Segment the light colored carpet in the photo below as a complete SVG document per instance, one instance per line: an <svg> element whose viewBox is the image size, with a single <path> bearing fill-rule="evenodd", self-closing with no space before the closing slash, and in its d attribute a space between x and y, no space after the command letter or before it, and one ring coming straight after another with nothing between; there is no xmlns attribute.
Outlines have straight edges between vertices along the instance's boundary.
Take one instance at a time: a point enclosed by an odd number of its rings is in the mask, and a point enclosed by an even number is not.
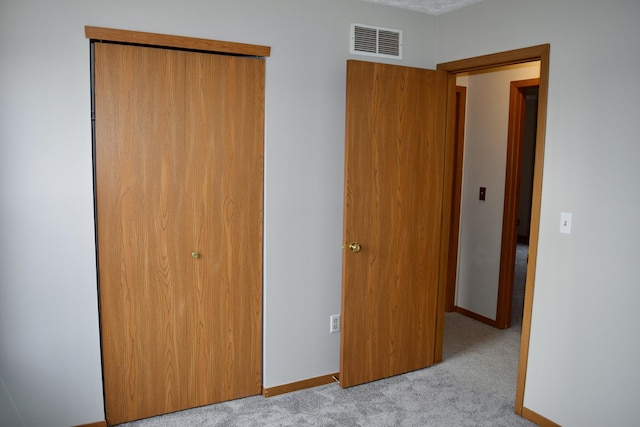
<svg viewBox="0 0 640 427"><path fill-rule="evenodd" d="M456 313L447 313L445 319L445 336L443 362L432 367L347 389L341 389L337 383L269 398L258 396L217 404L124 424L128 427L262 426L500 426L534 426L513 412L520 336L520 320L514 318L512 329L498 330ZM514 297L514 313L521 313L521 308ZM522 292L523 278L519 288L514 289L514 295ZM516 267L516 277L523 272ZM522 257L520 246L518 256Z"/></svg>

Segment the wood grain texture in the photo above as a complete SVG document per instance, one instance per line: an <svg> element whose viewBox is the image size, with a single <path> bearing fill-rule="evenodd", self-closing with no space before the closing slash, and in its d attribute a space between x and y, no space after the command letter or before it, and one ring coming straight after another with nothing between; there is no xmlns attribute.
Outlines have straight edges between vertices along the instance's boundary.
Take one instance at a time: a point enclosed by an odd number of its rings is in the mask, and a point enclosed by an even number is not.
<svg viewBox="0 0 640 427"><path fill-rule="evenodd" d="M168 47L222 53L226 53L242 55L266 57L270 56L270 47L266 46L205 39L135 31L104 28L99 27L85 26L85 36L90 39L100 41L105 41L163 47Z"/></svg>
<svg viewBox="0 0 640 427"><path fill-rule="evenodd" d="M199 54L191 54L187 61L186 97L193 101L186 104L186 112L189 140L193 141L193 163L196 170L192 187L196 190L190 208L194 215L193 232L197 249L202 251L201 262L196 264L203 287L198 291L202 296L211 295L211 299L205 303L194 305L202 310L193 319L207 319L210 323L195 342L211 341L216 347L216 353L208 356L194 346L192 353L199 354L192 380L216 401L229 400L248 395L261 393L262 271L263 110L264 61L249 58ZM197 376L207 369L215 373L208 383ZM208 310L215 312L212 318Z"/></svg>
<svg viewBox="0 0 640 427"><path fill-rule="evenodd" d="M347 71L347 104L344 238L347 243L357 241L362 245L361 253L344 252L340 378L341 386L346 387L422 368L434 364L437 315L444 165L444 141L436 138L436 128L445 124L437 121L437 72L426 70L348 60ZM446 89L446 74L442 73L444 85Z"/></svg>
<svg viewBox="0 0 640 427"><path fill-rule="evenodd" d="M96 119L95 164L101 322L107 421L111 424L260 393L261 389L262 181L263 100L264 60L143 47L95 43L95 95ZM200 258L192 258L192 252L200 252Z"/></svg>
<svg viewBox="0 0 640 427"><path fill-rule="evenodd" d="M173 319L178 306L185 304L173 295L175 279L192 283L193 277L179 279L180 275L185 275L184 266L175 262L179 252L177 230L167 226L183 220L176 194L161 194L172 176L178 174L183 150L173 150L178 157L172 159L170 150L183 140L184 128L184 94L177 82L184 81L183 54L153 49L97 44L95 50L96 134L96 190L102 338L107 421L114 423L155 414L154 407L162 405L171 408L180 406L178 402L171 402L179 395L173 383L179 375L175 351L171 348L164 350L165 344L179 338ZM170 391L168 395L157 396L146 384ZM149 348L151 354L142 353Z"/></svg>

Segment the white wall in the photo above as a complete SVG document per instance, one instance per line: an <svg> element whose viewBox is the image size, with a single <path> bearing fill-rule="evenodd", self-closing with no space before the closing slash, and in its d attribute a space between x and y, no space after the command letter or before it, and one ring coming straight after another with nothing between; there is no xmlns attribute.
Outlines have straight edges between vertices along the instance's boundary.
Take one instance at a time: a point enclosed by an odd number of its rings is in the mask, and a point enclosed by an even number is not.
<svg viewBox="0 0 640 427"><path fill-rule="evenodd" d="M563 426L637 425L640 375L640 341L638 337L640 289L639 241L640 179L638 129L640 86L628 83L635 80L640 64L638 45L640 38L640 3L636 0L614 0L606 2L591 0L486 0L438 18L438 63L545 43L551 44L550 79L540 234L528 370L524 403L526 407ZM565 235L558 233L561 211L573 212L573 234Z"/></svg>
<svg viewBox="0 0 640 427"><path fill-rule="evenodd" d="M104 420L100 360L95 262L90 121L89 43L84 36L84 25L99 26L270 45L273 55L267 59L266 93L264 285L264 386L271 387L339 371L339 334L328 334L329 315L340 312L345 75L350 22L404 29L404 65L435 68L435 17L353 0L244 0L222 1L198 0L164 1L142 0L5 0L0 3L0 334L0 425L7 426L68 426Z"/></svg>
<svg viewBox="0 0 640 427"><path fill-rule="evenodd" d="M503 217L510 92L510 82L539 77L539 61L494 69L492 72L476 72L461 78L459 84L467 87L462 189L460 223L458 269L456 291L456 306L496 321ZM479 200L479 187L486 187L486 201Z"/></svg>

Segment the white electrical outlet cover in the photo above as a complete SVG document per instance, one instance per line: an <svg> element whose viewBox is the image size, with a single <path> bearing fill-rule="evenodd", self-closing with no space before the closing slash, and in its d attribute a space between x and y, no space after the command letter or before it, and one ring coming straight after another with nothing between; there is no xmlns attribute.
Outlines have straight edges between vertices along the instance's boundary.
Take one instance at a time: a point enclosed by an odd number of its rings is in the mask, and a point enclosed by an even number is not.
<svg viewBox="0 0 640 427"><path fill-rule="evenodd" d="M338 314L330 316L330 333L335 333L340 331L340 316L341 315Z"/></svg>

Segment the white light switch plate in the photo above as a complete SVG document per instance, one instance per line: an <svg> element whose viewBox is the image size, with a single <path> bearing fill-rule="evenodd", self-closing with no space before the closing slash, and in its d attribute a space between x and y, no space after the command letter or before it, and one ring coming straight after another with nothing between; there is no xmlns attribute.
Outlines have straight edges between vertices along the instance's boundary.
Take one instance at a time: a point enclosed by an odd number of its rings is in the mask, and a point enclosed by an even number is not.
<svg viewBox="0 0 640 427"><path fill-rule="evenodd" d="M561 212L560 219L560 233L567 234L571 234L572 222L572 213L565 212Z"/></svg>

